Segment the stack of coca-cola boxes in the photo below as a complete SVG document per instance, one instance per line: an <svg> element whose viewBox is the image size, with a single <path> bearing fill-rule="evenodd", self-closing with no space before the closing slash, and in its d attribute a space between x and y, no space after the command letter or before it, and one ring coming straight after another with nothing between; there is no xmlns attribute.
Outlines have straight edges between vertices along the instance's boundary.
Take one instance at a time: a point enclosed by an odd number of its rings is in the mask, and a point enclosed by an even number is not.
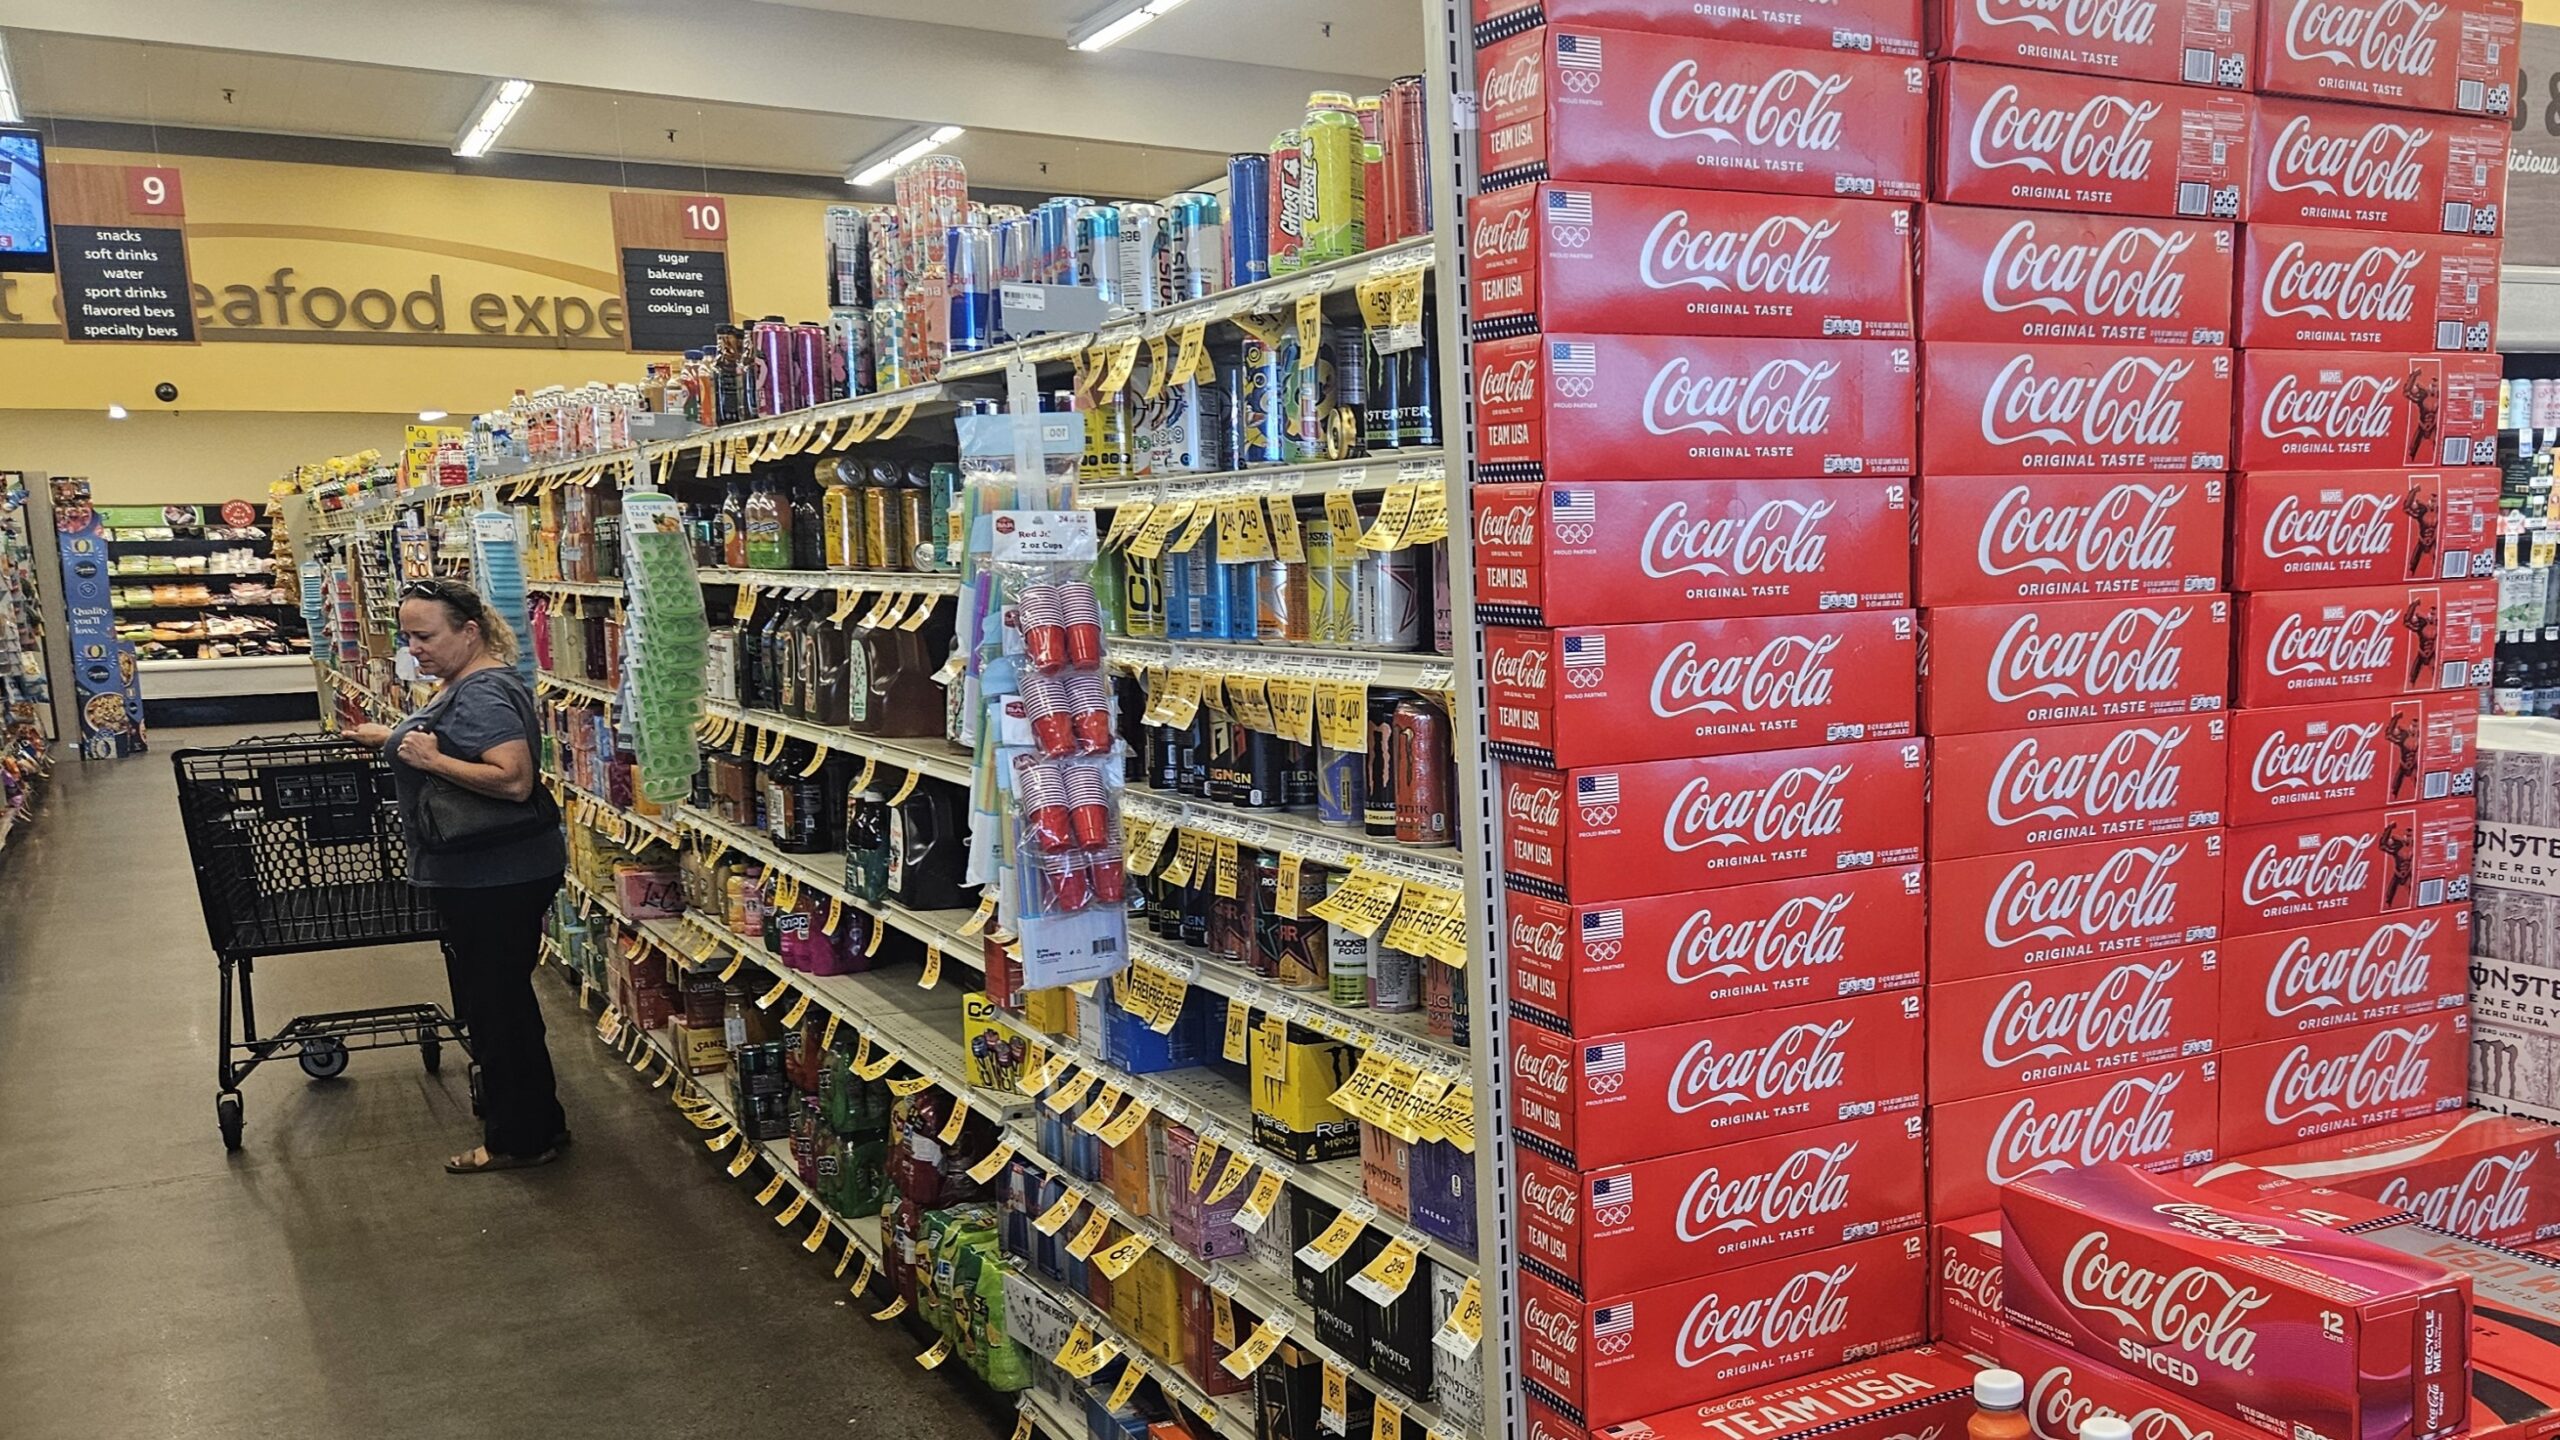
<svg viewBox="0 0 2560 1440"><path fill-rule="evenodd" d="M1700 1406L1920 1341L1925 1322L1921 982L1924 755L1916 733L1917 625L1910 598L1910 481L1917 455L1909 222L1925 182L1926 81L1916 0L1786 1L1747 9L1645 0L1550 0L1478 31L1484 193L1469 214L1477 412L1475 563L1503 832L1522 1374L1534 1434L1552 1438L1643 1420L1660 1431L1705 1425Z"/></svg>
<svg viewBox="0 0 2560 1440"><path fill-rule="evenodd" d="M2232 729L2221 1150L2226 1158L2460 1106L2464 1097L2476 709L2493 638L2499 360L2494 351L2501 204L2519 10L2515 0L2461 0L2417 8L2320 0L2261 0L2251 176L2235 314L2240 368L2230 551L2237 638Z"/></svg>

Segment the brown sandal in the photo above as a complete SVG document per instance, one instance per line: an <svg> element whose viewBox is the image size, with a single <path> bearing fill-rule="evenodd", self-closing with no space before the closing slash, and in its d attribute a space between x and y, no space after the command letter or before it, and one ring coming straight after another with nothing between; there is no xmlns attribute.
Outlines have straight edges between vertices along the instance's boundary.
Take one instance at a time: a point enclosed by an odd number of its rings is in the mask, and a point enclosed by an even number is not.
<svg viewBox="0 0 2560 1440"><path fill-rule="evenodd" d="M482 1147L476 1147L473 1151L455 1155L445 1162L445 1171L454 1174L472 1174L533 1167L550 1163L559 1157L557 1147L533 1156L508 1156L495 1154Z"/></svg>

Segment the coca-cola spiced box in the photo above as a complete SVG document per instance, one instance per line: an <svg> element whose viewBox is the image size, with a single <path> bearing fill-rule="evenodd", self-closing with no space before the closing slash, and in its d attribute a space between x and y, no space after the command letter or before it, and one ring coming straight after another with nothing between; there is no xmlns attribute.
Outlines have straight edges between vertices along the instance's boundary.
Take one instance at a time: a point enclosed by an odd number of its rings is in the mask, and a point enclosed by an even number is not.
<svg viewBox="0 0 2560 1440"><path fill-rule="evenodd" d="M1562 625L1899 608L1911 605L1909 481L1842 478L1787 481L1690 480L1588 484L1480 484L1474 487L1477 613L1486 624Z"/></svg>
<svg viewBox="0 0 2560 1440"><path fill-rule="evenodd" d="M1497 42L1477 52L1483 190L1540 180L1687 185L1732 191L1916 201L1927 183L1927 67L1915 60L1552 23Z"/></svg>
<svg viewBox="0 0 2560 1440"><path fill-rule="evenodd" d="M2230 345L2235 227L2229 224L2108 214L2060 214L2043 211L1929 204L1921 210L1920 336L1928 341L2128 344L2219 347Z"/></svg>
<svg viewBox="0 0 2560 1440"><path fill-rule="evenodd" d="M2425 1016L2466 1005L2471 917L2468 905L2458 902L2424 910L2236 937L2222 943L2223 994L2222 1043L2227 1048L2273 1043L2330 1029Z"/></svg>
<svg viewBox="0 0 2560 1440"><path fill-rule="evenodd" d="M1930 476L1916 483L1915 550L1919 604L1934 607L2096 597L2173 596L2222 590L2225 480L2219 473L2194 475L2069 474L2002 477Z"/></svg>
<svg viewBox="0 0 2560 1440"><path fill-rule="evenodd" d="M1971 1387L1977 1368L1939 1346L1919 1346L1825 1370L1799 1380L1745 1392L1713 1402L1654 1415L1605 1430L1602 1440L1942 1440L1962 1427L1971 1409Z"/></svg>
<svg viewBox="0 0 2560 1440"><path fill-rule="evenodd" d="M1550 182L1485 193L1469 203L1475 331L1479 340L1537 330L1756 337L1910 339L1913 332L1909 205L1807 196L1765 196L1646 186Z"/></svg>
<svg viewBox="0 0 2560 1440"><path fill-rule="evenodd" d="M1931 475L2014 475L2077 472L2210 472L2228 469L2234 357L2228 349L2086 344L1938 342L1926 345L1923 355L1923 469Z"/></svg>
<svg viewBox="0 0 2560 1440"><path fill-rule="evenodd" d="M2248 217L2257 224L2334 226L2408 233L2496 236L2501 230L2510 134L2506 123L2262 95L2253 104Z"/></svg>
<svg viewBox="0 0 2560 1440"><path fill-rule="evenodd" d="M2021 974L1933 984L1928 987L1929 1097L1933 1105L2210 1054L2216 1049L2220 979L2214 946L2163 949L2071 965L2043 966Z"/></svg>
<svg viewBox="0 0 2560 1440"><path fill-rule="evenodd" d="M2174 717L2222 710L2230 681L2230 597L2218 593L2172 599L2106 599L1938 608L1926 612L1921 714L1923 733L1934 735L2010 730L2033 725Z"/></svg>
<svg viewBox="0 0 2560 1440"><path fill-rule="evenodd" d="M2467 1418L2468 1282L2357 1237L2228 1200L2170 1178L2112 1165L2035 1177L2010 1186L2002 1195L2005 1302L2014 1324L2086 1355L2158 1373L2199 1402L2300 1440L2431 1440L2460 1432Z"/></svg>
<svg viewBox="0 0 2560 1440"><path fill-rule="evenodd" d="M1927 1115L1932 1147L1929 1181L1931 1214L1967 1215L1997 1207L2001 1187L2029 1176L2118 1161L2167 1171L2210 1162L2215 1155L2220 1103L2217 1060L2198 1058L1931 1106Z"/></svg>
<svg viewBox="0 0 2560 1440"><path fill-rule="evenodd" d="M1559 771L1520 765L1502 765L1506 883L1517 889L1578 904L1912 862L1921 858L1925 780L1924 746L1914 739Z"/></svg>
<svg viewBox="0 0 2560 1440"><path fill-rule="evenodd" d="M2260 350L2244 352L2241 362L2235 468L2245 471L2457 467L2495 462L2502 362L2498 356L2424 352Z"/></svg>
<svg viewBox="0 0 2560 1440"><path fill-rule="evenodd" d="M2539 1440L2560 1433L2560 1266L2546 1255L2445 1236L2414 1225L2377 1236L2375 1242L2468 1277L2472 1285L2470 1440Z"/></svg>
<svg viewBox="0 0 2560 1440"><path fill-rule="evenodd" d="M2323 227L2252 224L2242 242L2238 343L2243 347L2457 352L2494 350L2501 246L2495 239Z"/></svg>
<svg viewBox="0 0 2560 1440"><path fill-rule="evenodd" d="M1707 1273L1739 1261L1776 1259L1817 1251L1868 1236L1914 1230L1923 1224L1925 1151L1921 1116L1875 1116L1622 1166L1576 1172L1526 1152L1517 1163L1519 1247L1523 1263L1572 1293L1588 1296L1618 1295Z"/></svg>
<svg viewBox="0 0 2560 1440"><path fill-rule="evenodd" d="M2253 593L2241 598L2235 701L2242 706L2282 706L2443 690L2473 690L2492 658L2497 582L2477 580L2429 585L2391 585Z"/></svg>
<svg viewBox="0 0 2560 1440"><path fill-rule="evenodd" d="M2216 940L2223 925L2225 864L2223 831L2210 829L2163 837L2034 848L2022 852L1930 862L1930 979L1937 983Z"/></svg>
<svg viewBox="0 0 2560 1440"><path fill-rule="evenodd" d="M1925 1339L1926 1241L1914 1232L1873 1238L1819 1252L1723 1269L1713 1274L1610 1297L1578 1298L1527 1272L1518 1277L1523 1373L1533 1417L1543 1407L1594 1430L1910 1345Z"/></svg>
<svg viewBox="0 0 2560 1440"><path fill-rule="evenodd" d="M2254 89L2262 93L2344 100L2374 106L2492 116L2512 113L2522 24L2520 0L2263 0Z"/></svg>
<svg viewBox="0 0 2560 1440"><path fill-rule="evenodd" d="M1934 163L1933 199L1943 203L2227 221L2246 220L2245 194L2250 165L2250 99L2246 95L2132 80L1958 62L1935 64L1931 152Z"/></svg>
<svg viewBox="0 0 2560 1440"><path fill-rule="evenodd" d="M2500 478L2496 469L2478 467L2447 471L2372 470L2244 473L2236 481L2231 588L2250 591L2328 586L2416 583L2486 576L2494 570Z"/></svg>
<svg viewBox="0 0 2560 1440"><path fill-rule="evenodd" d="M2373 699L2332 700L2308 705L2235 711L2231 717L2229 824L2247 826L2469 795L2475 791L2477 705L2474 692L2465 690Z"/></svg>
<svg viewBox="0 0 2560 1440"><path fill-rule="evenodd" d="M1996 1357L2001 1316L2000 1283L2002 1264L1999 1215L1993 1211L1958 1220L1943 1220L1932 1223L1931 1339L1982 1357Z"/></svg>
<svg viewBox="0 0 2560 1440"><path fill-rule="evenodd" d="M2224 1056L2220 1132L2224 1146L2234 1154L2459 1109L2465 1102L2470 1031L2467 1013L2457 1010L2340 1029L2268 1044L2229 1049Z"/></svg>
<svg viewBox="0 0 2560 1440"><path fill-rule="evenodd" d="M1476 347L1480 466L1489 480L1685 480L1706 470L1728 479L1770 479L1844 475L1908 475L1916 460L1915 363L1908 342L1660 337L1551 332L1482 343Z"/></svg>
<svg viewBox="0 0 2560 1440"><path fill-rule="evenodd" d="M2229 831L2229 893L2223 910L2226 933L2236 936L2366 918L2467 899L2472 871L2475 804L2466 797L2384 809L2282 821Z"/></svg>
<svg viewBox="0 0 2560 1440"><path fill-rule="evenodd" d="M2026 1414L2034 1440L2075 1440L2088 1419L2104 1416L2125 1419L2137 1440L2266 1440L2266 1431L2180 1398L2173 1384L2155 1387L2113 1360L2088 1357L2005 1323L1999 1325L1993 1355L2003 1366L2020 1374L2027 1384ZM1996 1229L1998 1216L1988 1217Z"/></svg>
<svg viewBox="0 0 2560 1440"><path fill-rule="evenodd" d="M2551 1182L2560 1169L2560 1126L2479 1110L2365 1128L2245 1154L2205 1172L2202 1184L2219 1192L2274 1199L2309 1185L2362 1196L2413 1211L2424 1224L2467 1238L2501 1244L2526 1244L2560 1235L2560 1186Z"/></svg>
<svg viewBox="0 0 2560 1440"><path fill-rule="evenodd" d="M1904 610L1549 629L1486 629L1490 746L1502 758L1555 768L1837 744L1912 735L1916 717L1917 631L1915 611Z"/></svg>
<svg viewBox="0 0 2560 1440"><path fill-rule="evenodd" d="M2103 77L2240 90L2249 86L2256 0L2218 6L2213 0L2156 0L2119 4L2058 4L2048 0L1928 0L1925 18L1932 57L2052 70L2083 77Z"/></svg>
<svg viewBox="0 0 2560 1440"><path fill-rule="evenodd" d="M1929 813L1929 852L1934 862L2060 844L2169 834L2221 826L2228 769L2225 716L2211 714L2193 717L2042 727L1940 736L1931 740L1932 803Z"/></svg>
<svg viewBox="0 0 2560 1440"><path fill-rule="evenodd" d="M1517 892L1506 899L1505 971L1515 1014L1566 1034L1591 1035L1908 988L1921 983L1925 904L1921 866L1904 864L1578 906Z"/></svg>
<svg viewBox="0 0 2560 1440"><path fill-rule="evenodd" d="M1919 54L1922 26L1918 0L1792 0L1741 7L1707 6L1691 0L1530 0L1474 0L1475 42L1480 48L1542 23L1597 26L1813 49L1838 49L1905 57Z"/></svg>
<svg viewBox="0 0 2560 1440"><path fill-rule="evenodd" d="M1907 990L1614 1034L1571 1038L1519 1020L1512 1025L1515 1130L1526 1147L1568 1167L1585 1171L1700 1148L1800 1132L1846 1119L1916 1112L1922 1101L1921 996Z"/></svg>

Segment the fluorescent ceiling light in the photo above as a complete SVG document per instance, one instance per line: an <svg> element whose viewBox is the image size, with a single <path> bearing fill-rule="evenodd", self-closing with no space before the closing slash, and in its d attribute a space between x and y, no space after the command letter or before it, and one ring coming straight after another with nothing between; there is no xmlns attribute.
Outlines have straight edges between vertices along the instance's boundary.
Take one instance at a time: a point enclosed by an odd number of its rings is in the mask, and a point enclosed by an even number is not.
<svg viewBox="0 0 2560 1440"><path fill-rule="evenodd" d="M485 97L476 117L457 139L452 153L464 158L481 158L489 152L514 115L534 90L533 83L520 79L510 79L493 84Z"/></svg>
<svg viewBox="0 0 2560 1440"><path fill-rule="evenodd" d="M4 41L0 41L0 123L18 123L24 118L19 104L10 70Z"/></svg>
<svg viewBox="0 0 2560 1440"><path fill-rule="evenodd" d="M863 187L874 185L890 177L898 169L942 148L966 133L963 126L943 125L912 132L889 148L875 153L848 171L845 178L849 185Z"/></svg>
<svg viewBox="0 0 2560 1440"><path fill-rule="evenodd" d="M1068 36L1070 49L1091 54L1106 49L1184 4L1187 0L1141 0L1135 3L1112 7L1072 29Z"/></svg>
<svg viewBox="0 0 2560 1440"><path fill-rule="evenodd" d="M107 408L107 417L111 420L123 420L129 417L128 409L120 404L111 403Z"/></svg>
<svg viewBox="0 0 2560 1440"><path fill-rule="evenodd" d="M447 418L449 412L442 410L423 410L418 413L417 417L420 422L430 423Z"/></svg>

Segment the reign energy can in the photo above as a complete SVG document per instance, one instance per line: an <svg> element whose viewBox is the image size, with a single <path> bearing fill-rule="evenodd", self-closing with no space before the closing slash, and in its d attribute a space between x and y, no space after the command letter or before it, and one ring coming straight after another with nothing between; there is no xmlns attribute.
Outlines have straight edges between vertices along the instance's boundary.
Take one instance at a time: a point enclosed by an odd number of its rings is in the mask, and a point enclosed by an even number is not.
<svg viewBox="0 0 2560 1440"><path fill-rule="evenodd" d="M1364 234L1365 137L1350 95L1337 92L1312 93L1301 132L1303 182L1310 198L1302 223L1301 268L1347 259L1366 248Z"/></svg>
<svg viewBox="0 0 2560 1440"><path fill-rule="evenodd" d="M1307 173L1303 131L1294 128L1282 131L1274 140L1269 160L1269 216L1268 275L1276 276L1298 273L1304 266L1308 208L1314 200Z"/></svg>
<svg viewBox="0 0 2560 1440"><path fill-rule="evenodd" d="M1225 283L1231 288L1270 278L1271 159L1267 154L1241 153L1229 156Z"/></svg>

